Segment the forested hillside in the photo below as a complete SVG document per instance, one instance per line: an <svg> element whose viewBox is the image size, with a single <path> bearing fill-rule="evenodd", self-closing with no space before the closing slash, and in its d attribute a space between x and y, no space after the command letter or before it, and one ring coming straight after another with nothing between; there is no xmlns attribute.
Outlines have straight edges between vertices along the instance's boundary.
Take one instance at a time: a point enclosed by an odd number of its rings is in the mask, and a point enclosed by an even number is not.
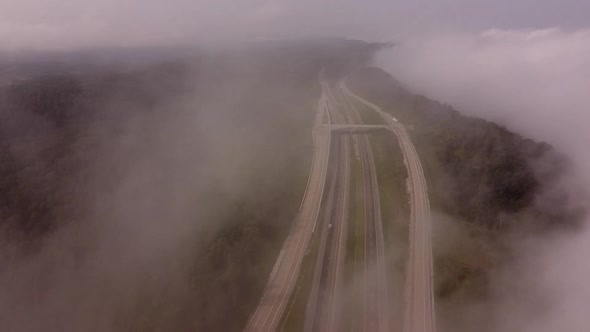
<svg viewBox="0 0 590 332"><path fill-rule="evenodd" d="M298 210L307 179L311 154L311 127L320 91L318 74L322 68L335 76L370 58L379 45L343 40L319 40L293 43L271 42L228 50L202 51L190 56L156 59L131 66L77 62L75 66L59 66L59 57L52 63L3 65L4 81L0 94L0 266L0 289L7 290L0 304L23 303L0 312L3 328L28 326L33 330L62 331L66 322L70 331L239 331L259 298L279 249ZM36 297L36 306L25 301ZM31 285L48 285L39 290ZM48 312L52 313L50 318L40 319Z"/></svg>
<svg viewBox="0 0 590 332"><path fill-rule="evenodd" d="M511 269L521 256L522 243L533 234L550 237L563 232L579 229L587 211L581 206L569 179L572 173L570 161L547 143L533 141L492 122L464 115L450 106L413 93L381 69L371 67L359 70L348 77L347 82L350 88L391 114L406 126L419 154L426 176L433 216L434 240L434 277L439 328L451 331L495 331L494 305L503 305L493 299L497 294L497 278ZM477 316L467 317L464 312L471 312Z"/></svg>
<svg viewBox="0 0 590 332"><path fill-rule="evenodd" d="M0 320L7 331L14 327L47 331L240 331L258 300L275 259L300 205L312 157L311 127L320 91L318 75L323 68L332 82L368 61L382 45L346 40L329 39L297 42L268 42L226 50L182 52L182 56L140 56L135 63L132 51L123 60L96 63L84 58L54 56L50 62L0 63L0 286ZM569 168L568 160L547 144L534 142L493 123L463 115L451 107L410 92L388 74L376 68L364 68L347 77L349 87L393 115L408 127L424 168L435 217L450 219L463 233L451 247L435 251L437 295L443 309L455 297L485 299L490 273L513 255L504 241L529 232L545 232L578 227L584 211L570 204L571 193L558 186ZM387 178L390 183L403 183L404 179ZM405 192L397 187L396 198Z"/></svg>
<svg viewBox="0 0 590 332"><path fill-rule="evenodd" d="M538 204L538 199L546 192L553 189L552 185L568 172L569 160L546 143L533 141L492 122L463 115L450 106L410 92L386 72L376 68L365 68L349 78L350 86L375 102L409 128L412 137L423 162L428 180L431 199L436 208L470 223L497 230L518 227L518 212L535 213L534 225L528 225L538 230L553 226L574 226L583 214L581 210L572 209L567 203L551 207L551 212ZM569 192L553 193L561 196L560 200L567 200Z"/></svg>

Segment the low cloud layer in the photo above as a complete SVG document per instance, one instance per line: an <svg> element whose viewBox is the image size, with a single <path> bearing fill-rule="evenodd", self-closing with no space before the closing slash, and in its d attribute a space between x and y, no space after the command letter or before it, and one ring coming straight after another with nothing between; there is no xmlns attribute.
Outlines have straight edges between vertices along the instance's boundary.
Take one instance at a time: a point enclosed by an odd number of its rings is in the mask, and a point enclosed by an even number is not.
<svg viewBox="0 0 590 332"><path fill-rule="evenodd" d="M488 30L480 34L462 34L408 42L387 53L383 53L379 61L399 79L413 89L426 95L454 105L465 113L501 122L513 129L534 138L550 142L577 159L584 158L585 142L590 142L590 133L586 131L586 120L590 97L587 92L590 81L590 30L565 31L557 28L553 29L512 31L508 30Z"/></svg>
<svg viewBox="0 0 590 332"><path fill-rule="evenodd" d="M585 29L572 31L556 28L538 30L488 30L478 34L456 34L410 41L381 54L377 62L413 90L452 105L464 113L496 121L525 136L551 143L573 160L577 171L576 183L590 183L590 157L587 146L590 141L588 128L590 97L588 90L590 83L590 30ZM500 311L492 314L497 317L499 331L547 332L554 331L587 332L590 322L586 308L590 300L590 265L584 259L590 252L590 231L585 230L580 235L546 239L533 238L515 245L525 254L508 274L495 276L494 296L500 303ZM588 199L580 195L581 200Z"/></svg>
<svg viewBox="0 0 590 332"><path fill-rule="evenodd" d="M381 55L378 63L415 91L451 104L465 113L497 121L524 135L551 143L571 157L585 181L590 183L590 155L586 146L590 141L590 133L587 129L590 103L590 29L583 29L590 20L590 2L583 0L510 1L465 0L415 1L253 0L140 1L50 0L34 1L0 0L0 51L91 48L96 47L200 43L287 38L342 36L372 40L401 41L399 46ZM15 302L31 284L39 284L35 277L48 273L44 264L21 264L14 269L32 278L0 280L11 289L0 303L0 312L12 314L13 324L25 324L31 330L38 330L49 321L57 324L81 303L91 310L80 309L80 313L117 305L93 300L121 293L137 278L155 273L152 259L174 265L179 243L191 242L183 236L195 230L186 214L192 213L190 191L201 184L196 180L201 173L190 168L202 158L197 153L178 157L187 151L170 150L170 145L178 149L192 139L191 127L205 124L208 120L189 117L165 123L169 128L162 131L161 123L145 130L175 134L166 144L149 146L149 158L137 161L128 157L143 173L132 174L120 187L119 196L110 197L93 218L104 219L103 210L111 220L144 219L151 222L137 234L137 247L126 244L123 237L135 226L123 223L123 228L108 228L119 223L108 223L99 235L110 239L112 234L120 234L118 238L98 248L97 262L91 261L80 274L74 256L68 276L56 275L57 290L72 286L76 289L88 289L86 281L97 276L92 270L108 259L113 268L100 275L105 288L92 288L87 298L67 297L49 313L45 313L43 300L36 309ZM543 239L542 245L535 239L521 245L528 254L513 274L497 277L498 293L504 309L497 313L501 331L544 332L565 331L586 332L590 323L586 308L590 300L590 265L584 259L590 251L590 232L586 231L574 238ZM77 331L91 325L98 330L109 329L98 324L108 313L100 312L71 323ZM169 294L171 300L184 291L182 273L171 277L166 270L157 269L156 277L165 274L176 287ZM80 243L66 244L55 241L45 255L61 257ZM126 215L129 208L124 198L135 198L146 215ZM175 233L162 233L158 225L162 219L175 225ZM531 305L548 296L551 306L541 308ZM47 315L47 319L31 321L31 310ZM141 292L140 286L155 289L150 278L133 291ZM171 157L177 167L161 174ZM139 266L128 266L127 260L140 257ZM161 188L162 192L152 193L144 188ZM123 266L134 273L117 273ZM237 166L221 173L240 172ZM123 146L117 153L125 157L126 151ZM44 329L64 330L56 325ZM166 209L157 210L154 201ZM168 182L169 173L177 175ZM130 129L130 136L139 134ZM153 170L154 164L163 167ZM61 263L49 261L48 265Z"/></svg>
<svg viewBox="0 0 590 332"><path fill-rule="evenodd" d="M318 69L304 65L291 77L280 62L237 54L215 57L203 56L199 62L147 67L125 73L81 73L71 85L62 76L25 80L17 87L0 90L0 132L3 188L7 188L0 207L0 330L14 332L45 331L141 331L236 330L260 279L256 277L265 261L252 253L269 252L270 238L291 221L300 201L290 197L292 185L308 169L299 149L307 149L307 132L300 129L310 121ZM46 219L51 231L33 232ZM44 95L34 88L45 85L54 88ZM35 95L38 108L28 105L30 95ZM82 91L69 98L66 91ZM240 226L248 223L248 235ZM299 80L306 82L303 86L292 83Z"/></svg>
<svg viewBox="0 0 590 332"><path fill-rule="evenodd" d="M36 1L0 0L0 51L28 49L52 49L139 45L176 44L245 40L337 36L377 40L396 40L407 36L435 31L470 31L497 26L508 28L542 27L556 25L571 27L582 27L590 18L590 2L579 0L509 1L463 0L386 1L382 0L357 1L353 0L249 0L199 0L193 1L179 0L166 2L151 0L105 1L87 0L48 0Z"/></svg>

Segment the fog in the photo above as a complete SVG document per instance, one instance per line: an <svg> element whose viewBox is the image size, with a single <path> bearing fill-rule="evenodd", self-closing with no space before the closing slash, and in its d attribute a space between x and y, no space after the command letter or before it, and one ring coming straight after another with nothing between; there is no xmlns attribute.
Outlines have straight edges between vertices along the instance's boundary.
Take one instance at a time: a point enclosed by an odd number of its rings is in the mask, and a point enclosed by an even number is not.
<svg viewBox="0 0 590 332"><path fill-rule="evenodd" d="M302 78L312 86L317 80L317 67L305 67L294 75L273 70L271 57L260 59L231 52L229 59L207 58L182 68L182 72L166 67L149 75L130 72L131 86L113 80L116 88L102 96L109 87L101 86L90 73L78 83L99 98L83 96L77 99L75 107L66 111L43 106L40 111L6 101L0 112L0 132L2 141L3 181L17 179L4 199L15 205L0 208L0 326L8 331L164 331L193 329L218 330L241 324L241 320L227 320L220 316L240 313L249 293L266 279L255 276L265 272L264 259L248 256L248 251L272 252L273 241L278 241L299 205L298 201L283 203L297 190L291 187L299 168L307 170L306 157L293 160L302 151L300 136L309 139L301 125L312 121L312 96L309 88L293 84ZM271 233L262 226L252 227L249 240L231 244L233 249L211 247L210 243L227 224L244 224L254 222L272 224ZM47 201L52 205L46 211L51 227L40 237L29 235L44 216L35 218L23 237L15 225ZM222 272L214 272L206 254L217 250ZM17 186L37 201L22 210ZM6 170L12 162L21 168L13 172ZM60 122L60 111L74 113L62 117L70 120ZM238 275L241 282L253 281L245 288L235 281ZM52 82L57 87L65 83L58 79ZM45 98L51 102L60 103L60 98ZM214 280L207 276L216 273L218 278Z"/></svg>
<svg viewBox="0 0 590 332"><path fill-rule="evenodd" d="M588 128L590 97L590 30L582 29L575 30L556 28L538 30L506 30L494 29L476 33L447 34L404 42L394 49L380 54L376 62L388 70L412 90L454 106L463 113L499 122L514 131L537 140L549 142L573 160L576 172L565 185L586 191L590 182L590 156L587 146L590 141L590 132ZM590 320L585 309L590 301L590 264L584 259L590 251L590 231L584 229L581 233L539 238L534 236L513 245L521 254L515 266L493 277L494 297L501 305L499 311L494 313L500 331L586 331L590 325ZM483 304L478 308L475 304L464 312L477 316L490 309ZM580 194L572 204L589 205L588 196Z"/></svg>
<svg viewBox="0 0 590 332"><path fill-rule="evenodd" d="M529 137L550 142L582 163L587 158L583 144L588 138L584 119L588 109L587 87L590 81L590 30L564 30L557 27L540 30L487 30L478 34L443 35L427 39L409 41L390 52L381 54L377 61L412 89L438 100L451 104L465 113L486 118L501 123Z"/></svg>
<svg viewBox="0 0 590 332"><path fill-rule="evenodd" d="M342 36L372 40L390 40L443 31L479 31L491 28L544 28L554 26L569 28L583 28L589 20L590 4L585 0L501 1L476 0L402 1L373 0L360 2L353 0L252 0L248 1L232 0L199 0L193 1L179 0L170 2L130 0L124 2L111 0L100 1L88 0L52 0L32 1L0 0L0 50L6 51L50 49L66 49L139 45L212 43L272 39Z"/></svg>
<svg viewBox="0 0 590 332"><path fill-rule="evenodd" d="M590 79L590 2L582 0L511 1L459 0L427 1L314 1L310 0L252 1L128 1L54 0L32 1L0 0L0 53L33 50L74 50L107 47L223 44L263 40L335 36L399 42L392 50L381 53L375 61L411 89L452 105L464 113L496 121L528 137L549 142L572 159L577 172L570 180L577 185L590 183L590 154L587 150L590 134L587 129ZM218 91L206 96L184 95L181 100L160 107L180 109L173 117L124 118L109 116L90 130L91 145L100 160L79 177L89 180L89 187L77 188L75 177L70 188L83 210L71 219L87 221L92 227L60 229L42 244L42 254L17 262L9 239L2 233L0 280L0 326L20 327L19 331L114 331L118 317L113 313L132 309L149 292L148 298L163 297L163 304L186 298L188 257L183 256L194 247L194 236L219 220L227 205L194 205L195 201L208 196L212 184L233 195L247 194L252 183L241 182L250 166L256 175L266 171L247 149L267 143L266 136L251 133L227 137L211 128L224 124L224 134L244 129L233 120L247 96L264 94L250 87L250 80L261 75L254 68L216 84ZM515 245L522 254L516 267L493 276L497 300L504 309L492 313L500 331L588 331L590 320L585 309L590 302L590 264L583 259L590 251L590 230L579 234L542 238L533 237ZM12 129L32 128L44 134L45 144L56 138L50 127L38 119L24 115ZM483 304L466 309L465 314L481 314L487 307ZM206 109L201 114L219 114L218 110L234 110L217 116L196 116L191 110ZM104 127L125 133L112 140ZM86 257L75 257L80 247L92 254ZM126 109L124 103L110 106L115 110ZM28 153L21 154L23 164L30 160Z"/></svg>

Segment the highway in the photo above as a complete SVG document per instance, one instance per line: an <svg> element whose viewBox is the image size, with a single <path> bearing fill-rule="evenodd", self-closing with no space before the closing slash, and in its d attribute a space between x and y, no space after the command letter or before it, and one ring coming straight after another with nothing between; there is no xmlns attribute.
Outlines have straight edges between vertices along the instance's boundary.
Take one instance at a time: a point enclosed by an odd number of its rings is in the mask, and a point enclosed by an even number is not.
<svg viewBox="0 0 590 332"><path fill-rule="evenodd" d="M328 197L349 197L348 184L351 174L347 171L339 171L339 169L348 170L350 154L349 149L351 139L355 149L355 154L361 163L361 178L364 201L361 207L364 211L364 256L361 263L363 268L359 279L364 295L359 307L363 308L353 320L362 322L358 326L364 331L388 331L387 308L387 287L385 273L384 248L379 193L375 165L372 150L367 135L348 136L333 136L334 157L329 165L338 175L335 179L336 185L330 187L339 191L335 194L330 192ZM338 290L341 285L338 281L342 279L342 253L346 238L340 230L346 230L348 207L348 199L325 202L327 219L324 223L332 226L333 230L328 226L324 226L325 233L320 237L320 242L314 280L308 301L304 331L340 331L346 327L337 325L341 320L338 303L340 294ZM363 127L361 118L354 106L338 88L334 92L327 82L322 82L323 90L326 91L331 119L330 129L349 127Z"/></svg>
<svg viewBox="0 0 590 332"><path fill-rule="evenodd" d="M372 149L367 135L354 135L353 139L359 148L359 154L363 178L365 221L365 269L364 278L365 288L363 326L363 331L389 331L388 300L387 296L388 292L385 262L384 244L379 191L376 168ZM380 129L384 126L376 126L364 125L357 108L347 95L343 91L339 85L337 91L344 103L346 111L354 127Z"/></svg>
<svg viewBox="0 0 590 332"><path fill-rule="evenodd" d="M376 105L353 93L342 81L339 85L342 91L351 98L367 106L378 113L383 119L386 124L396 135L403 153L404 161L409 173L408 188L411 198L411 211L409 239L409 254L406 265L406 279L405 283L403 332L434 332L436 327L434 306L432 244L431 238L432 234L430 207L427 192L427 188L422 167L414 146L408 133L404 126L398 122L395 118L383 111Z"/></svg>
<svg viewBox="0 0 590 332"><path fill-rule="evenodd" d="M383 130L390 130L388 126L382 125L364 125L360 124L348 125L338 125L334 124L332 125L324 125L327 127L334 133L346 133L350 134L357 133L369 133L378 131Z"/></svg>
<svg viewBox="0 0 590 332"><path fill-rule="evenodd" d="M308 299L305 318L304 331L338 331L339 299L343 284L343 272L347 231L350 181L351 176L350 171L350 138L342 136L332 138L332 147L329 168L332 173L330 179L330 190L323 207L324 219L320 236L320 240L312 286ZM332 123L343 123L345 119L339 109L337 104L332 101L329 96L329 87L326 82L322 82L322 89L327 92L328 104L328 110Z"/></svg>
<svg viewBox="0 0 590 332"><path fill-rule="evenodd" d="M350 91L342 81L333 87L320 76L322 91L317 107L313 129L314 152L308 181L298 215L277 258L258 306L249 319L245 331L276 331L280 322L287 317L286 310L299 277L303 260L307 253L314 256L313 274L307 298L303 328L305 332L325 331L336 332L352 328L338 324L345 318L355 322L354 328L369 332L389 331L394 324L390 320L393 315L390 311L387 273L377 171L368 134L374 131L391 130L397 136L408 172L408 191L411 203L411 214L409 224L409 252L406 265L403 332L435 332L435 321L432 273L431 220L426 184L420 161L410 137L404 126L377 106ZM358 176L364 200L361 206L355 208L363 208L364 257L355 260L364 268L360 272L360 283L363 296L353 317L342 317L342 295L347 287L344 283L344 269L347 246L347 230L351 221L348 215L351 202L350 183L354 176ZM364 125L357 108L360 103L379 113L385 125ZM361 173L357 174L351 170L352 153L350 147L354 148L354 156L360 163ZM312 239L317 245L310 251Z"/></svg>
<svg viewBox="0 0 590 332"><path fill-rule="evenodd" d="M298 277L303 259L308 247L317 222L326 180L329 153L331 144L331 131L322 127L325 117L330 124L329 115L327 111L327 97L323 91L318 103L314 125L312 132L314 151L310 173L299 213L286 239L274 265L261 299L256 309L248 321L245 331L275 331L284 313Z"/></svg>

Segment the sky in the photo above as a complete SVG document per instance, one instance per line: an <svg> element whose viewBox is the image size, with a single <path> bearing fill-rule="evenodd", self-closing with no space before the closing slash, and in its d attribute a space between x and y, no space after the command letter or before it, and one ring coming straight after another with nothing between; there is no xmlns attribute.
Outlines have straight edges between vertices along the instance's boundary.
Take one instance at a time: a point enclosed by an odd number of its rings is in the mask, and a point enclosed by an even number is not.
<svg viewBox="0 0 590 332"><path fill-rule="evenodd" d="M590 19L590 2L582 0L522 0L518 1L500 0L495 1L483 0L400 0L396 1L378 0L359 1L345 0L182 0L165 1L145 0L70 0L0 0L0 50L9 51L21 50L60 49L113 46L201 43L215 41L225 41L337 36L375 40L405 39L409 36L445 31L477 31L495 28L504 29L537 29L557 26L574 29L583 27Z"/></svg>

